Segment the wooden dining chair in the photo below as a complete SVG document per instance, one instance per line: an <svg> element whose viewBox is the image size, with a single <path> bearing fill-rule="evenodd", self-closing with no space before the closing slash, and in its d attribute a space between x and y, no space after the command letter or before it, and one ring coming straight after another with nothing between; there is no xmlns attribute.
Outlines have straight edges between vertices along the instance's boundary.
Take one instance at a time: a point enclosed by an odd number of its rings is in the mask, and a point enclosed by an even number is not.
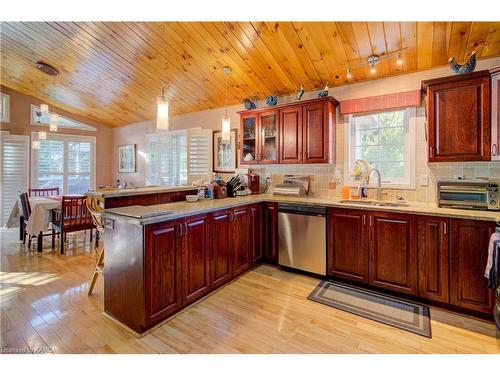
<svg viewBox="0 0 500 375"><path fill-rule="evenodd" d="M38 237L39 235L44 236L52 235L52 233L47 231L35 235L27 233L25 228L27 223L31 216L32 212L31 206L29 200L28 193L19 191L19 207L23 225L23 235L22 239L24 244L26 244L26 238L28 238L28 248L31 249L32 239Z"/></svg>
<svg viewBox="0 0 500 375"><path fill-rule="evenodd" d="M60 191L59 187L51 187L49 188L30 188L28 189L29 193L29 196L40 197L44 197L51 196L60 195Z"/></svg>
<svg viewBox="0 0 500 375"><path fill-rule="evenodd" d="M92 217L93 221L96 226L96 255L97 255L94 269L92 278L89 286L88 295L91 295L98 277L99 275L104 277L104 245L98 250L98 239L103 237L104 231L104 220L103 216L104 210L104 198L93 196L88 196L86 202L88 211L89 211Z"/></svg>
<svg viewBox="0 0 500 375"><path fill-rule="evenodd" d="M64 255L64 244L66 241L66 233L89 230L91 231L91 239L93 229L96 228L91 215L86 204L86 196L63 196L61 202L61 210L52 210L52 227L53 231L52 236L52 248L55 248L55 234L56 232L60 233L60 253Z"/></svg>
<svg viewBox="0 0 500 375"><path fill-rule="evenodd" d="M22 223L23 221L23 226L22 230L24 231L22 236L23 244L27 243L26 242L26 236L28 235L25 229L25 225L27 221L28 221L31 214L31 209L28 197L28 193L19 191L19 204L18 204L21 216L23 218ZM29 248L31 245L31 236L29 236Z"/></svg>

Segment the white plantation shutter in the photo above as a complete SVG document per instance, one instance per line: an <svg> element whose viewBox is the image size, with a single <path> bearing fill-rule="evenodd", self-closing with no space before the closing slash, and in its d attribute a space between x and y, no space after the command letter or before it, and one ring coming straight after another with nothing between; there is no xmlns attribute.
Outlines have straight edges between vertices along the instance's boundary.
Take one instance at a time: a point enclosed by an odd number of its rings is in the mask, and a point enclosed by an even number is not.
<svg viewBox="0 0 500 375"><path fill-rule="evenodd" d="M212 129L187 129L187 180L188 184L192 184L194 181L202 179L210 178L212 169Z"/></svg>
<svg viewBox="0 0 500 375"><path fill-rule="evenodd" d="M0 221L0 226L4 226L9 216L10 212L18 197L18 191L27 191L28 185L28 168L29 164L28 160L29 140L29 136L11 135L6 132L0 132L1 143L0 152L1 177L0 178L1 182L0 191L1 200Z"/></svg>
<svg viewBox="0 0 500 375"><path fill-rule="evenodd" d="M212 165L212 130L202 129L186 129L188 130L172 131L167 133L151 134L147 136L148 151L147 168L147 175L146 179L149 184L158 184L169 186L188 184L192 184L193 181L210 177Z"/></svg>

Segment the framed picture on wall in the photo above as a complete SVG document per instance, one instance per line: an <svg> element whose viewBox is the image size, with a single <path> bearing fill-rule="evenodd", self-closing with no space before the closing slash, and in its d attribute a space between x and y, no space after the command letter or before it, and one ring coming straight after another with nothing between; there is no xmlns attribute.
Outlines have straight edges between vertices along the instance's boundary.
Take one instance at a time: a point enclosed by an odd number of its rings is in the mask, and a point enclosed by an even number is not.
<svg viewBox="0 0 500 375"><path fill-rule="evenodd" d="M222 131L214 131L213 136L213 172L231 173L235 172L236 168L237 152L237 129L231 130L230 143L222 143Z"/></svg>
<svg viewBox="0 0 500 375"><path fill-rule="evenodd" d="M118 146L119 159L118 160L119 165L118 166L118 173L136 173L136 144L129 144L127 145L122 145Z"/></svg>

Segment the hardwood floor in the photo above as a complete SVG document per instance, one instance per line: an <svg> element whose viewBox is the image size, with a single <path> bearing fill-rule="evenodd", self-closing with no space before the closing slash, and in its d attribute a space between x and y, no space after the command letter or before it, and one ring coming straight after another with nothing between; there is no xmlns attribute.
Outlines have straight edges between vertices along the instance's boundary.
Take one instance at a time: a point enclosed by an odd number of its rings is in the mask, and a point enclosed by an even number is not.
<svg viewBox="0 0 500 375"><path fill-rule="evenodd" d="M317 279L285 272L270 266L261 266L231 283L157 327L140 338L121 327L103 315L103 282L98 280L93 296L87 297L87 290L93 267L94 252L89 252L89 241L83 242L82 236L69 236L70 246L67 255L60 256L46 248L43 255L27 254L17 240L18 232L14 230L1 230L0 306L1 310L1 353L27 350L38 353L500 353L500 344L493 323L470 318L431 307L433 339L429 339L362 318L307 300L307 296L318 283Z"/></svg>

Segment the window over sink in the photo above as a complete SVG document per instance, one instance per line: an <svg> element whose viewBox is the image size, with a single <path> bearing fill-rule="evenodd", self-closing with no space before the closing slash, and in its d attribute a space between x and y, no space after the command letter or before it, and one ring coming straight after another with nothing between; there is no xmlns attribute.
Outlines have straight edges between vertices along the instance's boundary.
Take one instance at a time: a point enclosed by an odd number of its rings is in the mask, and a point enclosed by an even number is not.
<svg viewBox="0 0 500 375"><path fill-rule="evenodd" d="M416 112L415 108L402 109L350 115L346 132L346 157L344 171L346 185L358 185L359 181L355 180L351 175L356 160L363 159L380 170L382 178L382 186L397 188L406 188L410 189L415 187L415 122ZM376 183L376 178L372 175L370 179L372 185Z"/></svg>

